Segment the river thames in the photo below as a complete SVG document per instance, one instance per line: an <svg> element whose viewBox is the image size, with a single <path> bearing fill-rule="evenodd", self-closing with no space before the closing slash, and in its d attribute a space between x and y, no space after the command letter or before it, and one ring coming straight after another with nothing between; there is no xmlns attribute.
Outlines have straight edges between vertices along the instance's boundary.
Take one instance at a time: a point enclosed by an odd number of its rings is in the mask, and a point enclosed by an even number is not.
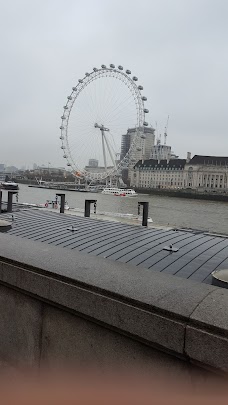
<svg viewBox="0 0 228 405"><path fill-rule="evenodd" d="M130 214L137 215L138 201L149 201L149 215L152 219L154 224L158 225L189 228L225 234L228 234L228 202L220 202L197 200L186 199L164 196L140 194L136 197L117 197L110 195L105 195L98 193L89 193L66 191L60 191L66 193L66 199L70 208L75 208L83 210L85 199L97 199L97 213L109 213ZM31 188L26 185L20 184L19 195L19 202L24 203L43 204L48 200L54 200L57 190ZM7 194L3 191L3 200L7 200Z"/></svg>

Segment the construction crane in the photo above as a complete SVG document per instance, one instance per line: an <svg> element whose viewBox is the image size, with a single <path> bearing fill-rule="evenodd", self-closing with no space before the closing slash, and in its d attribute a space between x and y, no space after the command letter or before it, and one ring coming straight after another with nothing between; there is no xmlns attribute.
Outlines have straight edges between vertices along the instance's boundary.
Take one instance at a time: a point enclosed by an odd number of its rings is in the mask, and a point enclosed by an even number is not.
<svg viewBox="0 0 228 405"><path fill-rule="evenodd" d="M160 145L161 143L161 133L159 136L158 127L157 121L155 122L156 126L156 139L157 145Z"/></svg>
<svg viewBox="0 0 228 405"><path fill-rule="evenodd" d="M164 132L164 145L166 145L167 135L168 126L169 120L169 115L168 115L166 124Z"/></svg>

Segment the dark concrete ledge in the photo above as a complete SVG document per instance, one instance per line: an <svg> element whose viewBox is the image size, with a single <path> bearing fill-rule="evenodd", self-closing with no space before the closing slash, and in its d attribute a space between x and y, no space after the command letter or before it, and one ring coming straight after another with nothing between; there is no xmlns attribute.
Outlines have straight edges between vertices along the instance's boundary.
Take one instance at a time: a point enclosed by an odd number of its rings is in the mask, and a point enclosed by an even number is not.
<svg viewBox="0 0 228 405"><path fill-rule="evenodd" d="M205 284L196 283L176 277L157 273L150 270L128 266L119 262L84 255L75 251L64 251L58 248L4 234L0 236L0 283L70 312L74 313L101 325L166 352L168 352L189 362L195 362L203 367L223 372L228 372L228 323L226 315L228 311L228 291Z"/></svg>

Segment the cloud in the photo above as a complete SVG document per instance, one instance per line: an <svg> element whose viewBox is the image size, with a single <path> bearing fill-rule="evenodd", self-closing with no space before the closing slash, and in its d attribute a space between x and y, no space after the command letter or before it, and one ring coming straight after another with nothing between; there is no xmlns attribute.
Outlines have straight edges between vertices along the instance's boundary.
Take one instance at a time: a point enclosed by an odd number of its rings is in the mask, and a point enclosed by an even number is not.
<svg viewBox="0 0 228 405"><path fill-rule="evenodd" d="M85 72L104 63L119 63L132 70L144 87L144 94L148 97L149 121L154 125L157 120L162 133L169 113L168 141L179 156L185 156L188 149L194 154L207 154L228 155L227 118L228 92L227 75L228 67L227 44L228 30L227 26L228 4L226 0L144 0L143 4L137 1L102 0L74 1L51 0L45 1L15 0L10 2L1 2L1 19L0 34L2 39L1 54L1 90L0 105L2 116L0 138L0 162L18 165L46 164L49 160L53 165L64 166L59 140L59 127L62 108L72 87Z"/></svg>

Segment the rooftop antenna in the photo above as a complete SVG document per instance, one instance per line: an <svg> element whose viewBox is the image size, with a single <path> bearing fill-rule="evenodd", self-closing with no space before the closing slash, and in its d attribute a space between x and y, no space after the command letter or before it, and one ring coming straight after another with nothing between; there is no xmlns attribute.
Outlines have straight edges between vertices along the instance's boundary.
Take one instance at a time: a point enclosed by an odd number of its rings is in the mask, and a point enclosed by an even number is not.
<svg viewBox="0 0 228 405"><path fill-rule="evenodd" d="M164 145L166 145L167 138L167 134L169 119L169 115L168 115L166 124L164 134Z"/></svg>

